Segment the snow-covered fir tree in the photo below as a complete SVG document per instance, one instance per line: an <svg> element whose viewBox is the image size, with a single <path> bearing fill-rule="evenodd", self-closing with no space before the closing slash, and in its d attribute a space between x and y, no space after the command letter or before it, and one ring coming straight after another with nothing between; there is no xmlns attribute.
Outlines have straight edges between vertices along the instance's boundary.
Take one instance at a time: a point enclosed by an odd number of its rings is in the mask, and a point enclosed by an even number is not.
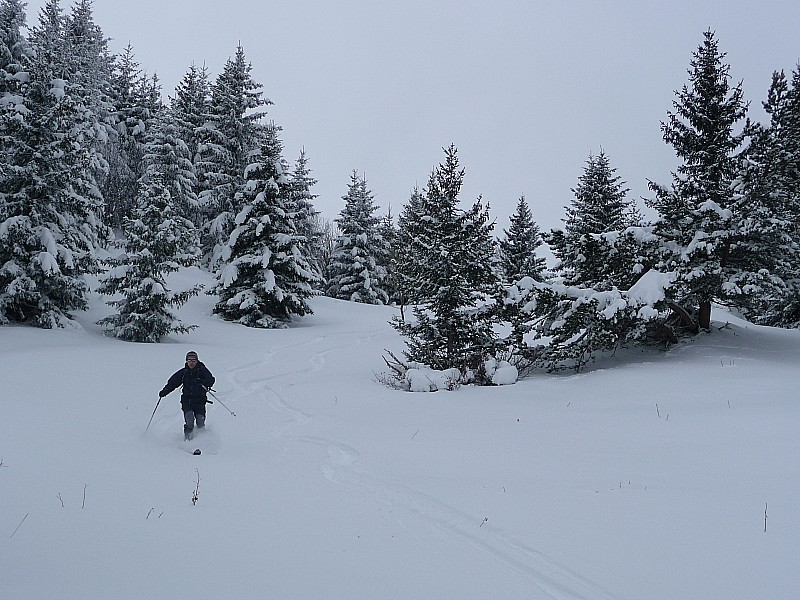
<svg viewBox="0 0 800 600"><path fill-rule="evenodd" d="M800 224L800 118L800 99L796 88L791 87L783 72L774 72L764 109L770 119L767 125L749 124L748 133L751 139L744 156L739 163L738 177L734 184L729 230L726 239L729 251L725 265L724 300L738 307L751 319L762 324L796 327L800 322Z"/></svg>
<svg viewBox="0 0 800 600"><path fill-rule="evenodd" d="M137 206L132 217L126 219L123 227L124 237L124 253L107 261L110 270L101 278L100 293L120 296L106 302L118 312L99 321L109 335L127 341L156 343L171 333L187 333L196 326L184 324L170 309L177 309L200 290L199 286L180 292L173 292L167 287L166 276L196 262L198 258L199 246L196 229L191 221L181 216L171 197L170 188L158 171L151 171L140 180Z"/></svg>
<svg viewBox="0 0 800 600"><path fill-rule="evenodd" d="M531 211L523 195L518 201L515 213L510 218L510 226L508 230L503 230L504 238L499 241L500 265L506 282L511 283L527 276L539 281L543 280L546 267L546 258L537 255L537 251L544 242L538 225L533 218Z"/></svg>
<svg viewBox="0 0 800 600"><path fill-rule="evenodd" d="M102 191L106 204L106 217L109 224L115 227L121 227L125 218L133 214L138 187L138 181L143 173L142 158L144 154L145 135L151 121L156 115L152 112L160 107L153 105L150 95L150 82L136 61L132 45L128 44L121 55L115 57L110 93L114 111L111 116L112 130L109 140L104 149L104 154L109 166L109 172L103 181Z"/></svg>
<svg viewBox="0 0 800 600"><path fill-rule="evenodd" d="M92 0L76 0L65 20L64 30L66 57L67 77L75 88L81 91L84 102L96 116L99 123L105 126L112 124L110 117L114 109L111 99L114 61L108 49L108 40L94 20Z"/></svg>
<svg viewBox="0 0 800 600"><path fill-rule="evenodd" d="M15 92L20 83L16 78L17 74L23 72L22 62L32 57L32 51L22 32L26 22L25 8L21 0L1 0L0 5L0 66L3 76L0 80L0 90L6 98ZM8 100L1 105L5 106Z"/></svg>
<svg viewBox="0 0 800 600"><path fill-rule="evenodd" d="M731 217L732 183L735 176L735 154L740 148L744 135L733 130L747 112L741 85L730 86L729 66L724 63L725 54L720 51L714 33L706 30L703 42L693 54L689 71L689 83L676 93L673 112L668 112L668 121L661 123L664 140L672 146L681 161L670 188L651 183L651 189L657 194L648 203L659 212L659 218L655 224L655 232L661 239L665 250L657 267L660 271L677 273L677 278L670 291L671 305L675 312L676 326L692 332L710 327L712 301L724 298L730 247L727 233Z"/></svg>
<svg viewBox="0 0 800 600"><path fill-rule="evenodd" d="M616 231L623 231L628 227L641 225L641 217L633 202L627 198L628 190L612 166L608 157L602 149L598 156L590 155L578 184L573 190L574 200L565 208L564 231L553 231L548 238L554 255L558 259L557 272L567 284L606 289L613 287L628 288L636 279L638 274L631 274L625 260L620 260L619 252L609 247L598 235Z"/></svg>
<svg viewBox="0 0 800 600"><path fill-rule="evenodd" d="M320 229L320 213L314 208L314 202L318 195L312 192L312 188L318 181L311 176L311 171L308 165L308 158L304 149L302 149L289 176L291 207L293 215L293 221L298 234L303 238L299 242L302 254L307 257L309 264L317 274L320 282L322 282L322 268L320 263L322 236Z"/></svg>
<svg viewBox="0 0 800 600"><path fill-rule="evenodd" d="M95 22L93 12L93 0L75 0L69 12L65 16L63 29L65 54L64 59L65 72L61 77L70 82L72 96L88 109L86 117L87 123L95 129L94 136L84 139L84 144L89 145L97 156L94 177L101 186L108 174L109 168L105 158L105 149L115 132L114 107L112 101L112 87L114 60L108 49L108 41L99 25Z"/></svg>
<svg viewBox="0 0 800 600"><path fill-rule="evenodd" d="M186 143L180 136L181 130L178 126L179 121L170 109L165 109L160 112L152 122L145 138L142 161L143 174L145 180L157 176L160 182L169 192L171 202L178 214L188 218L193 222L192 216L198 216L198 200L195 192L196 178L189 148Z"/></svg>
<svg viewBox="0 0 800 600"><path fill-rule="evenodd" d="M364 178L354 170L351 175L347 193L343 198L345 205L336 221L339 233L332 257L331 275L326 292L331 297L369 304L388 304L389 296L385 289L386 269L386 250L378 226L381 219L374 215L378 208Z"/></svg>
<svg viewBox="0 0 800 600"><path fill-rule="evenodd" d="M24 320L28 311L25 307L26 302L36 304L35 291L35 282L25 275L25 267L30 268L31 257L28 252L19 253L17 237L23 242L35 233L31 228L31 223L27 220L25 195L15 188L21 184L19 175L24 166L19 160L27 154L29 149L24 138L26 129L19 117L26 109L24 96L29 78L28 69L34 53L22 33L26 18L24 7L18 0L1 0L0 5L0 326L11 320Z"/></svg>
<svg viewBox="0 0 800 600"><path fill-rule="evenodd" d="M530 278L524 278L509 287L506 303L517 306L520 314L529 318L520 320L524 343L516 335L511 336L509 348L513 353L512 361L521 374L540 367L550 372L568 369L579 371L600 353L613 351L623 345L645 343L660 334L660 321L665 311L664 291L673 282L670 276L652 270L647 272L628 290L614 289L603 291L551 282L537 282Z"/></svg>
<svg viewBox="0 0 800 600"><path fill-rule="evenodd" d="M206 216L203 245L212 266L219 260L222 247L234 226L234 218L242 207L237 201L237 193L244 182L243 174L248 162L251 151L258 148L263 134L263 127L258 123L264 113L257 110L272 102L262 97L261 84L254 82L251 76L252 65L246 60L243 48L239 44L234 58L229 59L211 87L210 120L201 130L202 138L198 140L201 155L196 163L198 176L202 178L200 195L201 207Z"/></svg>
<svg viewBox="0 0 800 600"><path fill-rule="evenodd" d="M211 117L211 91L208 72L205 66L201 67L192 64L176 88L175 96L170 98L170 108L175 124L178 128L178 136L186 143L196 178L193 194L199 199L201 194L209 192L209 183L204 172L203 143L210 139L213 129ZM202 226L205 219L209 214L207 210L198 212L192 217L198 227Z"/></svg>
<svg viewBox="0 0 800 600"><path fill-rule="evenodd" d="M302 238L296 231L288 209L290 185L284 170L281 144L275 127L269 127L259 150L251 155L250 162L245 171L246 182L241 188L237 202L244 206L235 219L235 227L222 253L223 264L218 274L218 283L212 292L220 297L213 310L226 320L252 327L269 328L285 328L294 314L300 316L313 313L307 301L314 293L313 287L317 276L302 253L300 245Z"/></svg>
<svg viewBox="0 0 800 600"><path fill-rule="evenodd" d="M510 218L510 228L504 231L504 236L498 244L499 267L504 285L511 285L526 277L531 278L536 281L544 281L546 277L546 259L537 255L537 251L543 243L542 235L526 201L524 196L519 199L515 213ZM529 331L529 316L521 311L521 307L513 302L502 302L501 307L502 319L510 324L510 333L504 341L508 352L513 355L518 355L524 346L524 339Z"/></svg>
<svg viewBox="0 0 800 600"><path fill-rule="evenodd" d="M425 196L423 191L416 187L408 201L404 206L398 217L397 233L393 241L393 247L391 253L395 258L394 271L394 280L395 300L400 306L402 311L405 305L418 303L431 297L432 290L418 277L418 269L420 263L417 257L422 256L427 250L423 241L423 227L425 216Z"/></svg>
<svg viewBox="0 0 800 600"><path fill-rule="evenodd" d="M492 264L495 250L492 232L494 224L479 199L469 210L459 209L459 195L465 173L459 167L456 147L452 145L445 152L445 160L432 173L424 196L418 199L414 229L414 259L418 261L418 267L410 277L421 291L422 304L413 308L415 320L408 322L395 317L392 324L406 339L405 357L410 362L423 364L438 370L457 369L464 378L482 381L481 375L486 361L494 356L496 336L492 327L496 320L493 300L498 295L499 281Z"/></svg>
<svg viewBox="0 0 800 600"><path fill-rule="evenodd" d="M378 235L382 245L382 250L379 254L382 259L386 274L384 281L384 288L388 294L390 303L397 303L400 299L396 270L398 261L396 252L398 248L397 238L398 234L398 230L394 223L391 205L388 208L387 213L380 221L378 225Z"/></svg>
<svg viewBox="0 0 800 600"><path fill-rule="evenodd" d="M83 90L59 76L66 71L58 64L64 49L63 19L56 2L50 2L43 10L33 37L35 54L25 61L15 77L21 84L12 102L5 99L5 109L14 105L18 115L14 123L4 117L2 127L15 141L7 145L0 190L3 199L0 230L0 321L30 322L41 327L63 326L69 319L69 311L85 309L87 288L83 275L97 270L96 249L107 240L110 233L101 220L103 204L95 177L105 167L95 144L103 132L90 108L84 102Z"/></svg>

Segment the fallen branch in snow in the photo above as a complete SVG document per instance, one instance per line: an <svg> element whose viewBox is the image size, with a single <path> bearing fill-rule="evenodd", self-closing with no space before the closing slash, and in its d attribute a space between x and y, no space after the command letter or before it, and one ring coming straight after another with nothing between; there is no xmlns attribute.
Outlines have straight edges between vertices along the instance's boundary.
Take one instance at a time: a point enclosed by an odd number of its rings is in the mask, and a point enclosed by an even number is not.
<svg viewBox="0 0 800 600"><path fill-rule="evenodd" d="M197 468L196 470L197 476L195 489L192 496L192 504L195 505L199 498L199 485L201 478L199 474L199 470Z"/></svg>
<svg viewBox="0 0 800 600"><path fill-rule="evenodd" d="M391 358L391 360L386 358L386 356L381 357L389 368L389 372L380 373L375 375L377 381L382 384L395 389L408 391L408 385L406 381L406 373L409 367L403 363L398 357L389 350L384 350Z"/></svg>
<svg viewBox="0 0 800 600"><path fill-rule="evenodd" d="M395 377L403 381L406 372L408 368L395 354L388 350L383 350L391 357L391 361L384 356L382 358L386 364L394 374Z"/></svg>

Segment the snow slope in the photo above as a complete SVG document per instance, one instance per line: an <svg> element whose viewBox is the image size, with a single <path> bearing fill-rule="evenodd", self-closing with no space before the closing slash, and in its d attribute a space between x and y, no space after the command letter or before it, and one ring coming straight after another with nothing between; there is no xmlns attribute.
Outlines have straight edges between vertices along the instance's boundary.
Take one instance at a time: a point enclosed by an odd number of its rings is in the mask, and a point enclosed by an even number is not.
<svg viewBox="0 0 800 600"><path fill-rule="evenodd" d="M756 327L716 311L729 325L666 353L630 351L599 362L580 375L537 375L511 386L413 394L390 390L375 381L384 347L400 353L403 342L387 323L395 309L317 298L311 303L316 313L285 330L252 330L209 316L214 298L199 296L180 310L181 319L200 328L157 345L126 343L104 337L93 322L110 312L99 296L73 330L44 331L26 327L0 327L0 599L40 599L355 599L792 599L800 597L800 408L797 389L800 333ZM183 443L178 391L161 401L147 436L143 433L158 399L157 392L193 348L217 378L216 392L235 417L217 403L208 407L208 431L190 443ZM193 268L172 279L175 290L209 277Z"/></svg>

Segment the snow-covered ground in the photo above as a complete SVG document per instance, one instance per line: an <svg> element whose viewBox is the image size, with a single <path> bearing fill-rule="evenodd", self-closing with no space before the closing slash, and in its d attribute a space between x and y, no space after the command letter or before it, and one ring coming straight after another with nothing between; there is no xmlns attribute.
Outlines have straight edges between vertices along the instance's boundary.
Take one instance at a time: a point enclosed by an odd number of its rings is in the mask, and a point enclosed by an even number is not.
<svg viewBox="0 0 800 600"><path fill-rule="evenodd" d="M181 319L200 328L161 344L133 344L106 338L93 322L111 311L93 294L91 310L79 316L80 328L52 331L13 326L0 328L0 594L3 599L465 599L800 599L800 332L758 328L716 310L715 317L731 324L666 353L634 350L595 364L583 374L537 375L510 386L415 394L391 390L376 381L385 347L399 354L403 342L387 323L395 309L317 298L311 302L316 313L285 330L253 330L210 317L213 298L200 295L180 310ZM193 348L217 378L216 392L235 417L217 403L209 406L207 433L183 443L178 391L161 401L148 434L143 433L165 382ZM208 276L192 268L172 280L176 291Z"/></svg>

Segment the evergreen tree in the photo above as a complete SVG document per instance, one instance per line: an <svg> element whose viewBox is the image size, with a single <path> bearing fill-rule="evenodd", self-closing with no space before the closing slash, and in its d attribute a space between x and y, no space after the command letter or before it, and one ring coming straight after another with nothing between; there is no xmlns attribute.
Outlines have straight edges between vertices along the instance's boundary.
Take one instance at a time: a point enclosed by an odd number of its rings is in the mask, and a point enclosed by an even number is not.
<svg viewBox="0 0 800 600"><path fill-rule="evenodd" d="M396 300L401 306L421 302L431 298L429 286L424 286L419 276L418 268L420 264L418 257L424 256L427 251L421 236L423 232L425 213L425 196L422 190L415 188L411 196L398 217L398 227L393 246L392 253L396 258L394 275Z"/></svg>
<svg viewBox="0 0 800 600"><path fill-rule="evenodd" d="M0 89L5 96L14 92L19 88L20 82L15 79L15 75L24 71L23 62L31 58L32 54L31 49L21 30L25 27L26 19L25 8L20 0L1 0L0 5L0 69L3 76L0 80Z"/></svg>
<svg viewBox="0 0 800 600"><path fill-rule="evenodd" d="M387 304L389 297L384 287L386 278L385 257L385 248L378 229L380 221L374 214L377 209L372 193L367 187L366 180L358 176L357 172L353 171L347 193L343 198L345 205L336 221L340 233L332 257L332 273L326 293L331 297L369 304Z"/></svg>
<svg viewBox="0 0 800 600"><path fill-rule="evenodd" d="M387 213L380 221L378 225L378 238L381 244L381 249L378 255L386 272L386 276L384 280L384 288L388 295L390 303L396 303L400 302L397 273L396 274L398 259L396 252L398 248L397 240L398 230L394 224L394 220L390 205Z"/></svg>
<svg viewBox="0 0 800 600"><path fill-rule="evenodd" d="M764 107L771 120L766 126L747 124L751 140L744 157L739 164L739 174L734 186L729 230L725 241L729 249L724 274L726 283L722 300L740 308L750 318L759 323L771 325L796 326L800 321L800 259L800 240L797 236L800 198L800 179L798 175L800 156L800 130L796 116L800 111L800 105L783 72L775 72Z"/></svg>
<svg viewBox="0 0 800 600"><path fill-rule="evenodd" d="M108 301L109 305L117 308L117 313L99 321L108 335L128 341L153 343L172 333L187 333L196 327L184 325L169 309L179 307L199 292L200 286L178 293L170 292L164 277L182 267L191 266L197 259L197 233L191 221L181 217L173 202L168 186L157 172L141 178L136 208L132 217L126 219L123 228L125 236L125 253L108 261L110 268L102 280L98 292L109 295L119 294L122 298Z"/></svg>
<svg viewBox="0 0 800 600"><path fill-rule="evenodd" d="M791 252L787 254L778 273L784 282L783 307L780 317L774 318L767 317L763 322L796 328L800 327L800 63L792 72L791 84L787 94L786 108L778 114L776 128L781 131L778 157L776 161L784 203L780 214L784 215L787 222L787 227L791 240Z"/></svg>
<svg viewBox="0 0 800 600"><path fill-rule="evenodd" d="M305 150L302 149L291 174L289 186L293 219L298 235L302 237L299 243L302 254L307 258L309 264L318 276L318 280L322 283L322 270L319 259L322 252L320 247L322 234L319 228L319 213L314 206L314 201L318 196L312 193L311 188L318 182L311 175Z"/></svg>
<svg viewBox="0 0 800 600"><path fill-rule="evenodd" d="M218 275L218 283L213 291L220 296L213 310L226 320L252 327L269 328L285 328L293 316L313 313L306 300L315 294L312 287L317 277L300 250L301 237L297 234L288 209L289 181L285 174L277 128L269 128L259 151L251 156L251 162L245 170L246 183L242 187L237 201L244 206L235 219L236 225L222 254L224 264Z"/></svg>
<svg viewBox="0 0 800 600"><path fill-rule="evenodd" d="M95 176L103 167L94 143L103 133L80 92L54 70L60 68L53 53L63 49L63 22L56 2L50 2L44 7L36 35L36 54L27 61L24 77L17 73L21 86L15 100L19 113L11 135L15 141L8 149L0 191L3 203L0 227L0 301L0 321L30 322L41 327L64 326L70 311L85 309L87 288L83 275L97 270L96 250L108 237L109 232L100 219L103 206ZM3 129L12 124L4 117Z"/></svg>
<svg viewBox="0 0 800 600"><path fill-rule="evenodd" d="M464 175L464 170L459 168L456 148L452 145L445 151L445 161L433 171L417 212L413 234L414 248L420 251L415 257L420 265L411 277L418 285L420 298L426 298L422 304L414 308L415 322L405 322L396 317L392 324L406 339L407 348L404 354L408 360L441 370L456 368L465 376L481 377L485 361L494 354L496 337L492 328L495 321L493 299L497 295L499 283L492 266L492 258L495 250L492 236L493 224L480 199L467 211L458 209L458 199Z"/></svg>
<svg viewBox="0 0 800 600"><path fill-rule="evenodd" d="M59 0L47 0L40 10L37 24L30 29L29 40L36 53L37 62L49 66L49 71L54 78L65 79L69 76L69 70L67 66L68 55L65 37L65 18Z"/></svg>
<svg viewBox="0 0 800 600"><path fill-rule="evenodd" d="M84 139L83 143L91 148L95 155L93 168L96 181L101 185L108 174L109 168L105 158L105 149L110 137L114 135L114 108L112 101L113 58L108 49L108 41L101 29L94 21L92 0L76 0L69 13L64 17L63 34L64 63L65 69L62 78L70 82L70 93L86 110L84 116L86 126L95 130L93 135Z"/></svg>
<svg viewBox="0 0 800 600"><path fill-rule="evenodd" d="M189 148L181 137L177 119L169 109L161 112L153 122L147 133L142 160L144 182L156 176L160 182L169 192L171 202L178 214L188 217L198 213L198 201L195 193L196 179Z"/></svg>
<svg viewBox="0 0 800 600"><path fill-rule="evenodd" d="M19 165L15 166L9 159L15 154L21 134L20 112L24 112L24 93L29 76L27 70L34 53L21 31L25 24L26 17L24 7L19 0L0 0L0 177L9 177ZM4 204L0 196L0 211Z"/></svg>
<svg viewBox="0 0 800 600"><path fill-rule="evenodd" d="M113 106L110 101L113 76L113 58L108 51L108 41L101 29L94 21L92 0L76 0L64 22L64 45L67 53L66 60L67 73L65 78L70 80L74 88L81 91L84 102L95 114L99 122L105 125L109 124Z"/></svg>
<svg viewBox="0 0 800 600"><path fill-rule="evenodd" d="M674 175L671 189L650 183L656 195L649 204L660 213L654 229L666 250L658 266L658 270L677 273L678 277L671 291L671 305L680 324L691 332L710 327L712 301L722 297L730 246L727 233L731 215L730 208L735 167L734 155L741 145L743 134L734 132L734 128L747 112L740 83L732 88L729 84L729 66L723 62L725 54L720 52L713 32L706 30L703 42L693 55L689 71L689 85L684 85L674 102L675 112L668 112L668 122L662 123L663 139L671 145L682 162Z"/></svg>
<svg viewBox="0 0 800 600"><path fill-rule="evenodd" d="M148 79L136 61L132 46L128 44L121 56L116 57L112 75L110 97L115 109L111 116L112 132L103 152L109 166L109 172L103 183L102 191L106 204L106 213L108 224L120 228L125 218L132 216L135 206L139 179L143 173L142 159L144 154L145 135L160 106L154 105L151 99Z"/></svg>
<svg viewBox="0 0 800 600"><path fill-rule="evenodd" d="M221 248L234 226L234 217L241 209L236 200L236 194L244 182L243 175L250 153L260 145L264 128L257 123L264 113L256 110L272 102L262 98L261 85L251 79L252 65L246 61L243 49L239 44L234 58L228 60L211 88L210 121L202 130L203 138L198 141L201 149L197 172L203 178L200 196L201 206L206 215L204 248L213 265L218 259Z"/></svg>
<svg viewBox="0 0 800 600"><path fill-rule="evenodd" d="M524 279L509 288L506 304L515 306L519 314L528 318L519 320L519 330L527 337L524 341L518 337L512 337L510 348L513 353L513 361L521 374L536 368L543 368L549 371L571 369L579 371L600 353L613 351L630 343L642 344L652 339L658 332L660 319L665 307L659 294L669 283L669 278L651 270L641 278L644 282L641 289L637 289L638 282L628 290L613 289L606 291L598 291L588 288Z"/></svg>
<svg viewBox="0 0 800 600"><path fill-rule="evenodd" d="M622 232L628 227L641 225L641 217L635 206L626 196L629 191L611 166L607 156L602 150L598 156L590 155L577 187L573 189L574 200L566 209L565 226L563 232L553 232L549 240L554 254L559 261L557 270L567 284L606 289L613 287L626 288L635 281L626 270L626 265L622 264L622 272L610 268L619 260L613 260L614 251L597 235L617 231Z"/></svg>
<svg viewBox="0 0 800 600"><path fill-rule="evenodd" d="M539 226L534 220L524 196L519 199L515 213L510 217L510 230L504 230L504 239L499 242L500 263L506 283L512 283L527 276L539 281L543 280L546 263L546 259L535 254L543 242Z"/></svg>
<svg viewBox="0 0 800 600"><path fill-rule="evenodd" d="M536 251L543 243L541 234L523 195L518 202L516 212L510 217L510 230L504 230L504 239L499 241L498 248L500 270L505 284L510 286L526 277L531 278L536 281L544 281L545 277L546 263L545 258L536 256ZM524 347L524 339L529 330L528 322L529 317L516 302L502 302L502 319L510 324L510 335L504 340L510 355L519 355Z"/></svg>
<svg viewBox="0 0 800 600"><path fill-rule="evenodd" d="M178 135L186 144L196 177L194 189L194 195L199 198L203 194L209 192L208 180L205 176L203 154L202 150L204 142L210 139L213 128L211 124L211 91L206 67L199 68L192 64L176 88L175 96L170 99L170 106L178 131ZM198 213L193 216L196 225L201 226L205 217L209 216L208 210Z"/></svg>

